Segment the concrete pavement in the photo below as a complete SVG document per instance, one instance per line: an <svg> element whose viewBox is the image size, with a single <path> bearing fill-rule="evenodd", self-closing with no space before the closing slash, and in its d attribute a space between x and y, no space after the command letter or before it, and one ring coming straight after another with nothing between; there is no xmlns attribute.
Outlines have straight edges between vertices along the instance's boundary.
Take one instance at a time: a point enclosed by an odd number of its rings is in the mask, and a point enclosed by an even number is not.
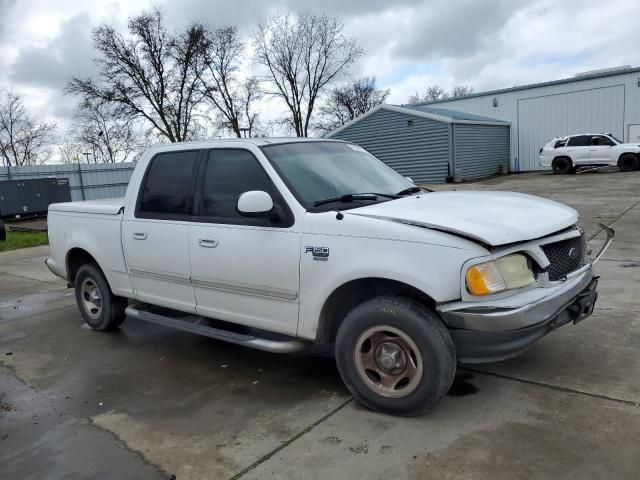
<svg viewBox="0 0 640 480"><path fill-rule="evenodd" d="M543 339L527 353L515 359L461 371L452 391L430 414L416 418L400 418L368 412L353 401L343 387L331 356L313 355L282 356L259 352L127 319L117 333L97 333L83 326L71 291L42 265L47 247L0 253L0 465L6 478L175 478L182 479L264 478L309 479L575 478L632 479L640 478L640 239L640 172L558 176L539 174L514 175L472 184L438 186L434 188L517 190L558 200L577 208L593 249L598 248L597 222L611 223L618 232L617 240L598 266L600 298L593 316L576 326L566 326Z"/></svg>

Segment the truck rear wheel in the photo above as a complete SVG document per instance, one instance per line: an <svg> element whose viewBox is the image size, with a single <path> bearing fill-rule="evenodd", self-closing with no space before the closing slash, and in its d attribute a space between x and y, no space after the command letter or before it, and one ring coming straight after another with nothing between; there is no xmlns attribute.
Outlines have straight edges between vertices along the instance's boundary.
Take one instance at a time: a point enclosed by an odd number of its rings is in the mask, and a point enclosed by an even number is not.
<svg viewBox="0 0 640 480"><path fill-rule="evenodd" d="M84 264L78 271L75 278L75 294L77 304L86 323L94 330L107 331L116 329L125 319L125 309L127 305L127 299L113 295L106 279L100 269L94 264Z"/></svg>
<svg viewBox="0 0 640 480"><path fill-rule="evenodd" d="M427 411L445 395L453 381L456 368L456 357L454 345L448 330L436 314L421 304L407 298L386 296L372 299L357 306L348 314L340 326L337 335L335 349L337 365L345 385L359 402L373 410L402 415L416 415Z"/></svg>
<svg viewBox="0 0 640 480"><path fill-rule="evenodd" d="M626 153L621 155L618 161L618 166L621 171L625 172L637 170L639 168L640 164L638 156L632 153Z"/></svg>
<svg viewBox="0 0 640 480"><path fill-rule="evenodd" d="M552 165L553 172L556 174L567 174L571 172L573 168L572 162L569 158L565 157L558 157L553 160Z"/></svg>

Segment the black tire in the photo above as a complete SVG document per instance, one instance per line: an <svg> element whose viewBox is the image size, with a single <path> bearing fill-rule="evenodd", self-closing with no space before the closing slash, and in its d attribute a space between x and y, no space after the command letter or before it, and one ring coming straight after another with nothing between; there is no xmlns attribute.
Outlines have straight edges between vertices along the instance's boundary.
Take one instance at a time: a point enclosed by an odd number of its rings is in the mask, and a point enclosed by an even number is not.
<svg viewBox="0 0 640 480"><path fill-rule="evenodd" d="M360 403L373 410L407 416L423 413L430 409L446 394L454 379L456 368L456 354L453 341L447 329L439 317L432 311L420 303L402 297L386 296L372 299L357 306L347 315L338 330L335 347L336 362L343 381L349 390ZM375 390L381 388L383 378L380 373L365 369L358 365L360 356L366 355L366 340L359 348L359 342L374 330L392 328L395 333L401 333L408 337L417 349L416 356L411 356L414 365L421 362L421 376L415 376L397 391L392 389L387 395ZM387 337L390 341L379 343L376 352L385 345L392 343L394 338L402 337ZM393 378L403 377L406 367ZM403 395L393 398L388 397L389 393L393 395ZM371 352L374 348L370 341L369 348ZM406 395L402 391L403 387L408 389ZM404 378L397 385L403 384ZM399 358L409 358L403 355ZM368 380L363 377L367 374ZM379 383L375 385L377 378Z"/></svg>
<svg viewBox="0 0 640 480"><path fill-rule="evenodd" d="M100 331L108 331L115 330L126 319L125 310L127 303L127 299L113 295L104 275L96 264L84 264L77 272L74 284L76 301L84 320L92 329ZM96 297L89 291L95 292Z"/></svg>
<svg viewBox="0 0 640 480"><path fill-rule="evenodd" d="M625 153L620 156L618 162L618 166L620 171L627 172L631 171L638 170L640 163L639 157L635 154L631 153Z"/></svg>
<svg viewBox="0 0 640 480"><path fill-rule="evenodd" d="M553 172L556 174L566 174L570 173L573 169L573 165L571 160L567 157L558 157L553 160L552 165Z"/></svg>

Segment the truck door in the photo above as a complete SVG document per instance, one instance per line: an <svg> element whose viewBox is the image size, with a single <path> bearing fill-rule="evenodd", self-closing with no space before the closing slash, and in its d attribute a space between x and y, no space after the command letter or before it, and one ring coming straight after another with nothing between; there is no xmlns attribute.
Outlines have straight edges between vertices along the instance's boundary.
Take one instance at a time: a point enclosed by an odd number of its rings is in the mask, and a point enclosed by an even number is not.
<svg viewBox="0 0 640 480"><path fill-rule="evenodd" d="M605 164L610 163L617 163L617 159L613 160L614 152L614 141L603 135L595 135L591 137L590 156L590 163L601 163Z"/></svg>
<svg viewBox="0 0 640 480"><path fill-rule="evenodd" d="M287 334L296 334L298 317L299 267L301 233L288 206L256 156L250 150L222 148L209 150L200 170L196 198L196 213L189 234L192 279L195 289L198 313L210 317ZM271 195L278 215L274 218L252 218L241 215L236 208L241 193L256 190L265 191Z"/></svg>
<svg viewBox="0 0 640 480"><path fill-rule="evenodd" d="M187 312L195 312L195 295L193 286L190 282L189 237L189 221L193 204L192 201L199 150L160 153L152 158L143 177L134 213L125 212L122 228L122 240L127 266L138 300Z"/></svg>
<svg viewBox="0 0 640 480"><path fill-rule="evenodd" d="M584 164L589 162L589 151L591 143L591 135L578 135L569 138L567 145L566 152L572 160L574 165Z"/></svg>

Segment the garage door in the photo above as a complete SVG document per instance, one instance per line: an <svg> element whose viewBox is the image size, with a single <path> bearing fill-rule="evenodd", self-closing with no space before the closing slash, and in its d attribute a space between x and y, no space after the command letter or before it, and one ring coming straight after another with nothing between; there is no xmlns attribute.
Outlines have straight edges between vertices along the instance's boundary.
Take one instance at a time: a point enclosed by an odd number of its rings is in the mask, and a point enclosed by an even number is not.
<svg viewBox="0 0 640 480"><path fill-rule="evenodd" d="M573 134L602 132L611 133L619 138L623 138L624 108L624 86L620 85L587 90L518 100L518 170L527 171L545 169L538 165L538 151L549 140L554 137Z"/></svg>

